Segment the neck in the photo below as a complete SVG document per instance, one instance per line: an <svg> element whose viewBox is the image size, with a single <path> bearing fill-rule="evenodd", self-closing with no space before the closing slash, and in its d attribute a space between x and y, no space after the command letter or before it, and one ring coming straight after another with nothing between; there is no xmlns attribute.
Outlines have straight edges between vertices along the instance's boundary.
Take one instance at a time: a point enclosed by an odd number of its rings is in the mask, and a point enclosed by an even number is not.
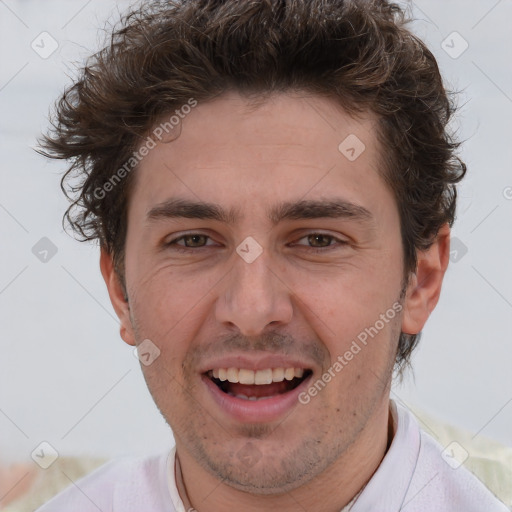
<svg viewBox="0 0 512 512"><path fill-rule="evenodd" d="M197 464L177 442L176 457L176 478L177 488L186 510L193 509L198 512L231 512L235 506L247 512L258 512L262 510L277 510L281 512L296 511L298 507L307 510L321 510L327 512L339 512L362 490L379 466L389 447L394 435L392 418L389 409L389 404L385 404L385 408L370 419L358 438L332 465L305 485L290 491L271 495L246 493L223 483L219 479Z"/></svg>

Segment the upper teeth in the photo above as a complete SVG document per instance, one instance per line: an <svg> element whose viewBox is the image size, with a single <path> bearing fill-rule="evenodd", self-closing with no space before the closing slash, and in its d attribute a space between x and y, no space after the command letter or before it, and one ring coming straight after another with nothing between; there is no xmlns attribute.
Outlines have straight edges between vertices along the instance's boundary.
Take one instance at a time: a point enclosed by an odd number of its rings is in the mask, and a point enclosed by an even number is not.
<svg viewBox="0 0 512 512"><path fill-rule="evenodd" d="M304 373L304 369L300 368L272 368L254 371L249 369L240 369L232 367L230 368L224 368L214 369L209 372L210 376L217 378L222 381L228 381L232 383L250 384L262 385L274 382L280 382L284 380L291 380L295 377L301 378Z"/></svg>

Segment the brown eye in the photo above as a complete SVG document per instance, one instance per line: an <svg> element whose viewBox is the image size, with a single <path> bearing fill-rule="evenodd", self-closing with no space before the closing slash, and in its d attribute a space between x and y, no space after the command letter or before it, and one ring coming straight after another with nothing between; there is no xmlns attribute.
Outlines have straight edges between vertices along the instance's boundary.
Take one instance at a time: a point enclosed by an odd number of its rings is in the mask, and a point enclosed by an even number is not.
<svg viewBox="0 0 512 512"><path fill-rule="evenodd" d="M199 233L189 233L176 238L166 243L165 246L170 248L179 252L186 252L190 249L197 249L204 248L215 245L211 243L207 243L208 240L211 240L209 236Z"/></svg>
<svg viewBox="0 0 512 512"><path fill-rule="evenodd" d="M312 246L317 247L326 247L331 245L331 243L330 242L335 238L331 236L323 234L313 234L307 236L308 240L308 241Z"/></svg>
<svg viewBox="0 0 512 512"><path fill-rule="evenodd" d="M198 234L194 234L190 235L186 235L180 238L185 241L185 246L188 247L201 247L207 244L201 243L204 242L209 238L205 235ZM191 243L187 243L188 240ZM179 240L181 239L176 239Z"/></svg>
<svg viewBox="0 0 512 512"><path fill-rule="evenodd" d="M314 252L325 252L329 250L339 248L340 246L347 245L347 242L332 235L325 233L312 233L305 236L297 241L307 240L307 244L298 243L295 245L304 246L306 250L310 250Z"/></svg>

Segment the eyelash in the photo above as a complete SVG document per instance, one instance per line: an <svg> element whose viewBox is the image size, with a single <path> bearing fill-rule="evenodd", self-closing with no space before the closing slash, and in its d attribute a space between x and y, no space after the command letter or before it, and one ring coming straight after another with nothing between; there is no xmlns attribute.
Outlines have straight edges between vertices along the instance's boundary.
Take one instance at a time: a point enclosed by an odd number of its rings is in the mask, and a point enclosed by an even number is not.
<svg viewBox="0 0 512 512"><path fill-rule="evenodd" d="M165 244L166 247L173 246L172 249L178 252L185 253L192 251L206 248L212 246L192 247L177 246L177 242L188 237L201 236L210 239L212 238L207 235L193 232L181 236L170 241ZM301 237L299 241L312 236L319 235L330 239L337 242L339 246L348 245L348 242L329 234L318 232L313 232ZM314 253L324 253L331 250L336 249L336 245L329 245L321 248L315 247L306 247L307 250Z"/></svg>

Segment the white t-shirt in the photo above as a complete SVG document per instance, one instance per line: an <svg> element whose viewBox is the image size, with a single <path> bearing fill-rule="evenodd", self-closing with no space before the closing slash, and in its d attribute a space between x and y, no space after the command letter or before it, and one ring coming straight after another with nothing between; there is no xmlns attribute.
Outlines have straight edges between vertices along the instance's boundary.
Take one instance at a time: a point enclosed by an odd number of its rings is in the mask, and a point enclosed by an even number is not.
<svg viewBox="0 0 512 512"><path fill-rule="evenodd" d="M442 447L430 436L421 430L412 414L405 408L391 401L391 407L395 428L395 435L388 451L381 464L352 506L351 512L509 512L508 508L493 495L478 479L462 466L454 469L441 457ZM73 484L35 512L163 512L187 512L177 490L175 475L175 447L170 452L157 456L138 458L122 458L111 461Z"/></svg>

